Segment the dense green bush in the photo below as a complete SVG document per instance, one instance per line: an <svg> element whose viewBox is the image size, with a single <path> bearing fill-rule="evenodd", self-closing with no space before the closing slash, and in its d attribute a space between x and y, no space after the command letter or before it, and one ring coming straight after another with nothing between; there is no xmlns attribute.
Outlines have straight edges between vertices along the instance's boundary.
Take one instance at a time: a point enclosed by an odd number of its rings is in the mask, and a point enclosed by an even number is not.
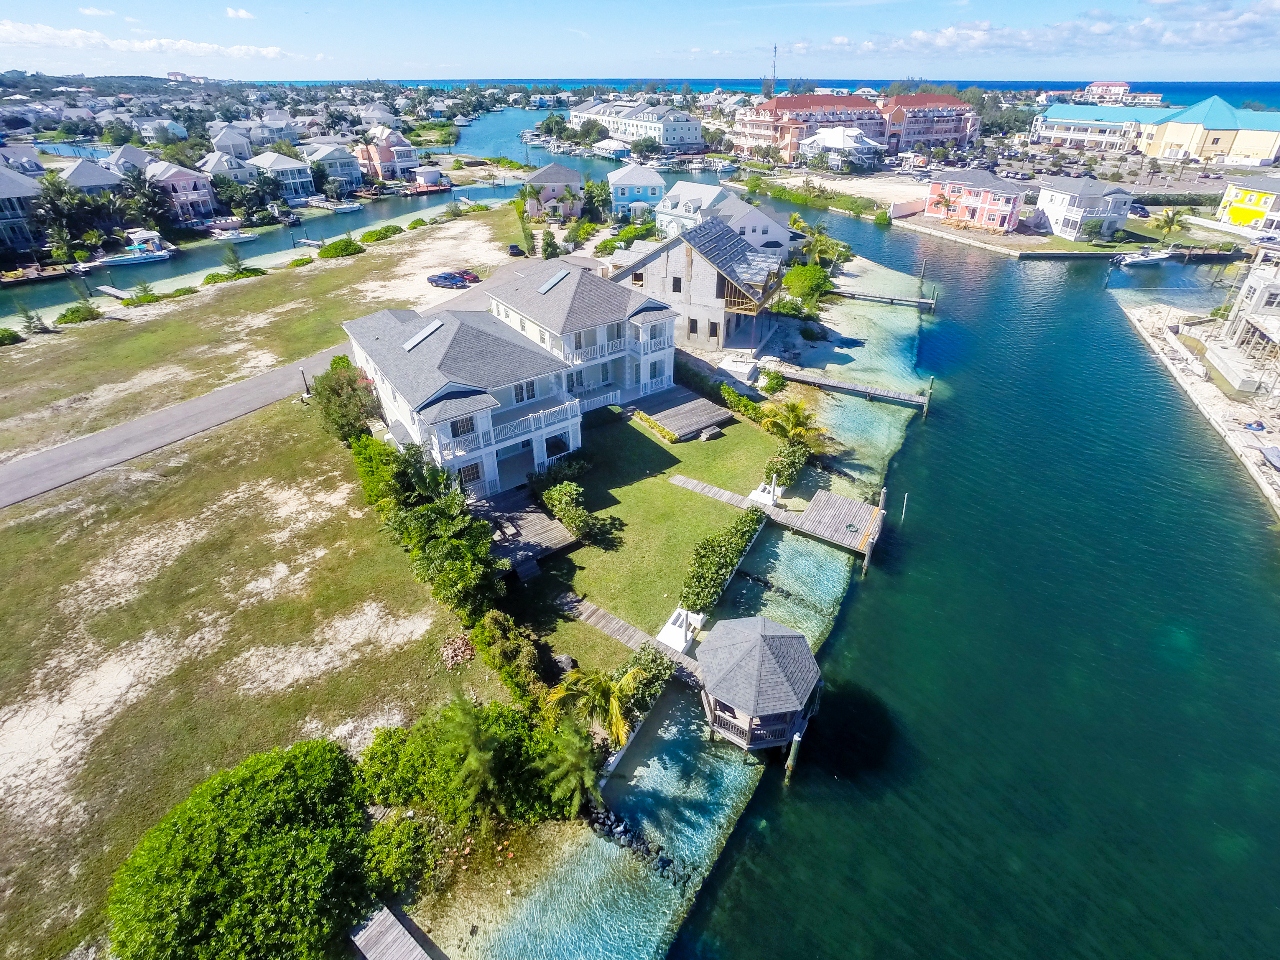
<svg viewBox="0 0 1280 960"><path fill-rule="evenodd" d="M818 320L818 314L799 300L792 297L782 296L770 304L769 309L774 313L803 320Z"/></svg>
<svg viewBox="0 0 1280 960"><path fill-rule="evenodd" d="M103 316L102 312L88 300L83 300L68 307L59 314L54 323L60 325L68 325L91 321L99 319Z"/></svg>
<svg viewBox="0 0 1280 960"><path fill-rule="evenodd" d="M344 237L332 241L319 248L317 254L319 258L326 259L345 257L363 253L365 248L349 237Z"/></svg>
<svg viewBox="0 0 1280 960"><path fill-rule="evenodd" d="M829 340L829 336L825 327L820 322L805 322L800 326L799 333L802 339L808 342L817 342Z"/></svg>
<svg viewBox="0 0 1280 960"><path fill-rule="evenodd" d="M770 369L766 369L761 372L760 378L761 384L760 389L762 393L771 396L786 387L787 381L785 376L776 370Z"/></svg>
<svg viewBox="0 0 1280 960"><path fill-rule="evenodd" d="M407 226L407 230L414 230L428 225L426 220L420 217L411 221Z"/></svg>
<svg viewBox="0 0 1280 960"><path fill-rule="evenodd" d="M0 346L14 345L25 341L25 339L18 330L10 327L0 327Z"/></svg>
<svg viewBox="0 0 1280 960"><path fill-rule="evenodd" d="M511 692L516 702L527 708L540 708L547 692L540 667L541 660L536 637L528 628L518 626L510 616L497 610L489 610L471 632L470 639L484 663L496 672Z"/></svg>
<svg viewBox="0 0 1280 960"><path fill-rule="evenodd" d="M227 271L223 272L212 272L206 275L203 281L203 285L211 285L262 276L268 272L264 268L244 267L234 272Z"/></svg>
<svg viewBox="0 0 1280 960"><path fill-rule="evenodd" d="M329 371L316 377L313 382L313 393L322 413L327 431L347 444L356 437L368 433L367 420L379 416L379 406L371 384L358 369L354 368L347 357L342 355L332 358Z"/></svg>
<svg viewBox="0 0 1280 960"><path fill-rule="evenodd" d="M789 269L783 279L784 285L790 294L808 305L814 304L822 294L832 289L834 285L822 265L815 263L810 265L794 266Z"/></svg>
<svg viewBox="0 0 1280 960"><path fill-rule="evenodd" d="M607 256L613 253L619 247L629 249L635 240L645 240L653 238L657 232L656 222L651 219L642 224L633 224L622 229L617 236L605 240L598 244L594 251L597 256Z"/></svg>
<svg viewBox="0 0 1280 960"><path fill-rule="evenodd" d="M368 833L365 860L365 866L369 887L377 896L385 898L402 894L414 886L442 860L440 844L432 829L420 819L396 811L375 824Z"/></svg>
<svg viewBox="0 0 1280 960"><path fill-rule="evenodd" d="M123 305L129 307L164 301L191 295L197 293L197 288L189 286L181 287L166 293L155 293L148 288L145 292L141 290L143 285L139 285L139 292L134 296L121 301Z"/></svg>
<svg viewBox="0 0 1280 960"><path fill-rule="evenodd" d="M581 534L587 526L591 516L583 505L583 487L570 481L564 481L542 492L542 501L553 516L576 536Z"/></svg>
<svg viewBox="0 0 1280 960"><path fill-rule="evenodd" d="M545 491L558 484L568 481L576 481L591 468L591 463L583 458L580 452L575 452L551 463L544 471L527 473L527 480L530 488L536 499L540 499Z"/></svg>
<svg viewBox="0 0 1280 960"><path fill-rule="evenodd" d="M338 745L325 741L303 741L286 750L254 755L203 783L144 836L115 875L107 903L112 955L122 960L293 958L300 960L328 960L347 931L370 907L365 870L365 813L360 786L351 763Z"/></svg>
<svg viewBox="0 0 1280 960"><path fill-rule="evenodd" d="M744 396L727 383L722 383L719 388L723 402L729 409L746 417L754 422L759 422L762 416L761 405Z"/></svg>
<svg viewBox="0 0 1280 960"><path fill-rule="evenodd" d="M765 514L760 510L754 508L737 516L723 532L705 538L695 545L691 562L681 593L680 604L684 609L695 612L706 612L713 606L723 591L736 567L764 521Z"/></svg>
<svg viewBox="0 0 1280 960"><path fill-rule="evenodd" d="M888 210L880 210L875 214L874 221L875 225L879 227L888 227L892 225L892 220Z"/></svg>
<svg viewBox="0 0 1280 960"><path fill-rule="evenodd" d="M660 694L674 671L674 662L651 644L645 643L641 648L633 653L624 663L614 670L612 675L615 681L620 680L635 668L639 668L640 673L627 705L636 715L641 716L647 712Z"/></svg>
<svg viewBox="0 0 1280 960"><path fill-rule="evenodd" d="M303 256L290 261L285 266L288 268L299 268L310 264L314 262L314 258L310 256Z"/></svg>
<svg viewBox="0 0 1280 960"><path fill-rule="evenodd" d="M792 485L798 478L810 455L810 450L806 444L796 441L783 442L776 454L769 458L765 463L763 480L767 483L775 479L778 484L784 487Z"/></svg>
<svg viewBox="0 0 1280 960"><path fill-rule="evenodd" d="M380 228L367 231L360 236L360 243L371 243L381 241L405 232L403 228L395 224L387 224Z"/></svg>
<svg viewBox="0 0 1280 960"><path fill-rule="evenodd" d="M399 453L390 445L368 434L355 436L350 442L357 475L360 480L366 503L375 505L393 496L398 490L395 481L395 468Z"/></svg>
<svg viewBox="0 0 1280 960"><path fill-rule="evenodd" d="M1143 206L1174 206L1178 207L1197 206L1218 206L1222 198L1222 194L1205 194L1183 193L1181 194L1152 194L1138 195L1133 198L1133 202Z"/></svg>

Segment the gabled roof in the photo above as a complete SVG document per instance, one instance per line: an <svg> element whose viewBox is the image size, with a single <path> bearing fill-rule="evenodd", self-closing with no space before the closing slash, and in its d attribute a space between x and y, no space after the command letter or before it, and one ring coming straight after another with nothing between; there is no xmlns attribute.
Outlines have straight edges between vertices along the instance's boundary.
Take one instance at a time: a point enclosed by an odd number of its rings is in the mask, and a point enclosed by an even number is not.
<svg viewBox="0 0 1280 960"><path fill-rule="evenodd" d="M293 169L309 169L307 163L273 152L268 151L252 158L246 162L263 170L274 171Z"/></svg>
<svg viewBox="0 0 1280 960"><path fill-rule="evenodd" d="M551 374L569 368L566 363L486 312L447 310L425 315L409 310L384 310L343 324L346 331L410 405L430 422L440 422L499 405L488 392L517 382ZM438 321L439 326L426 337L419 336Z"/></svg>
<svg viewBox="0 0 1280 960"><path fill-rule="evenodd" d="M152 155L131 144L125 144L112 153L103 163L113 165L120 165L129 164L139 169L145 170L155 159Z"/></svg>
<svg viewBox="0 0 1280 960"><path fill-rule="evenodd" d="M1133 192L1127 185L1083 177L1077 178L1045 175L1039 178L1042 188L1082 198L1101 198L1117 195L1126 195L1132 198Z"/></svg>
<svg viewBox="0 0 1280 960"><path fill-rule="evenodd" d="M226 144L242 145L249 146L249 140L235 128L228 126L215 135L210 142L215 146Z"/></svg>
<svg viewBox="0 0 1280 960"><path fill-rule="evenodd" d="M40 187L33 179L10 169L6 166L0 164L0 199L15 199L36 197L40 194Z"/></svg>
<svg viewBox="0 0 1280 960"><path fill-rule="evenodd" d="M703 183L681 180L672 185L668 190L663 202L664 208L678 212L678 205L688 201L698 201L701 208L705 208L718 202L728 195L727 191L717 183Z"/></svg>
<svg viewBox="0 0 1280 960"><path fill-rule="evenodd" d="M201 158L197 163L197 167L203 172L211 176L230 170L247 170L245 161L223 152L215 151Z"/></svg>
<svg viewBox="0 0 1280 960"><path fill-rule="evenodd" d="M59 176L69 185L83 190L101 187L114 187L123 180L119 175L102 167L88 159L81 159L59 172Z"/></svg>
<svg viewBox="0 0 1280 960"><path fill-rule="evenodd" d="M802 710L819 680L820 671L804 635L763 617L718 621L707 634L696 653L707 693L748 717L761 717Z"/></svg>
<svg viewBox="0 0 1280 960"><path fill-rule="evenodd" d="M640 165L630 163L609 173L607 179L611 185L644 186L655 186L665 188L666 182L654 169Z"/></svg>
<svg viewBox="0 0 1280 960"><path fill-rule="evenodd" d="M201 171L192 170L166 161L153 161L146 168L145 175L148 180L161 181L177 176L185 177L194 177L200 179L207 179L206 175Z"/></svg>
<svg viewBox="0 0 1280 960"><path fill-rule="evenodd" d="M1220 97L1212 96L1189 107L1171 112L1163 122L1197 124L1208 130L1239 130L1244 129L1274 131L1280 131L1280 113L1237 109Z"/></svg>
<svg viewBox="0 0 1280 960"><path fill-rule="evenodd" d="M957 184L985 190L990 190L994 193L1013 196L1022 194L1025 190L985 169L942 171L932 176L932 183Z"/></svg>
<svg viewBox="0 0 1280 960"><path fill-rule="evenodd" d="M489 294L496 300L524 315L553 333L562 335L613 322L630 321L641 323L665 319L676 315L668 305L629 288L624 288L600 277L588 269L554 260L533 262L502 283L490 287ZM548 286L562 272L563 277Z"/></svg>
<svg viewBox="0 0 1280 960"><path fill-rule="evenodd" d="M583 176L581 172L567 167L558 163L551 163L537 170L529 176L526 182L532 184L541 185L582 184Z"/></svg>
<svg viewBox="0 0 1280 960"><path fill-rule="evenodd" d="M770 274L780 270L782 260L780 254L757 249L723 220L712 216L681 234L681 238L745 293L758 303L763 300L763 293L752 288L765 284Z"/></svg>

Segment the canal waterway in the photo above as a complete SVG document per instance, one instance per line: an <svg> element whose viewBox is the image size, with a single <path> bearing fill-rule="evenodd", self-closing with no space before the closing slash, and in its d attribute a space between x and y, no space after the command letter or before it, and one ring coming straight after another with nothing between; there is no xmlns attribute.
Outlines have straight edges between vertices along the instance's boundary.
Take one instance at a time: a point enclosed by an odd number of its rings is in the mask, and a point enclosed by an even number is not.
<svg viewBox="0 0 1280 960"><path fill-rule="evenodd" d="M786 958L1268 958L1280 936L1275 894L1280 878L1280 733L1280 532L1249 478L1127 323L1116 298L1207 307L1221 301L1208 269L1170 265L1136 276L1112 275L1100 263L1018 262L919 235L831 216L830 231L871 259L938 283L943 306L920 335L919 373L939 376L940 391L926 423L914 422L888 473L892 521L866 579L845 602L820 657L827 688L793 783L784 789L778 767L768 770L670 952L674 960Z"/></svg>

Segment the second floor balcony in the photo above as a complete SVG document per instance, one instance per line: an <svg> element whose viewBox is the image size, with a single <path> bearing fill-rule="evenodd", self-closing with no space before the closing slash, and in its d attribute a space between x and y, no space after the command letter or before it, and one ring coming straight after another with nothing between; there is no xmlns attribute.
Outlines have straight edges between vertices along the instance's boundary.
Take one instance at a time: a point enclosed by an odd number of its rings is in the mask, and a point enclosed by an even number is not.
<svg viewBox="0 0 1280 960"><path fill-rule="evenodd" d="M431 445L440 463L472 454L485 448L505 446L530 436L538 431L577 419L581 416L581 405L577 398L565 400L565 394L558 393L540 401L514 406L492 413L486 426L475 417L474 429L456 436L451 436L451 425L440 424L433 433Z"/></svg>

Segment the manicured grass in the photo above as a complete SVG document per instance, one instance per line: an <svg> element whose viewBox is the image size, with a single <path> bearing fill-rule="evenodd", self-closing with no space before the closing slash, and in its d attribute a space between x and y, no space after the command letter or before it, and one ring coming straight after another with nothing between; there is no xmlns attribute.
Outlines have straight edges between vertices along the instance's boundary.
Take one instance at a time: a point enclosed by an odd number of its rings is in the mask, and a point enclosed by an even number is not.
<svg viewBox="0 0 1280 960"><path fill-rule="evenodd" d="M485 213L471 215L471 218L484 223L490 228L494 241L504 246L512 244L523 245L523 233L513 204L503 204Z"/></svg>
<svg viewBox="0 0 1280 960"><path fill-rule="evenodd" d="M595 466L579 481L584 488L586 507L594 513L617 516L624 522L618 550L587 546L574 550L561 564L552 566L544 577L556 580L644 631L655 634L676 606L694 544L725 527L739 511L671 484L667 478L677 472L745 495L760 482L764 461L778 449L776 441L749 422L727 426L724 437L710 442L693 441L668 446L636 422L617 421L583 431L584 454Z"/></svg>

